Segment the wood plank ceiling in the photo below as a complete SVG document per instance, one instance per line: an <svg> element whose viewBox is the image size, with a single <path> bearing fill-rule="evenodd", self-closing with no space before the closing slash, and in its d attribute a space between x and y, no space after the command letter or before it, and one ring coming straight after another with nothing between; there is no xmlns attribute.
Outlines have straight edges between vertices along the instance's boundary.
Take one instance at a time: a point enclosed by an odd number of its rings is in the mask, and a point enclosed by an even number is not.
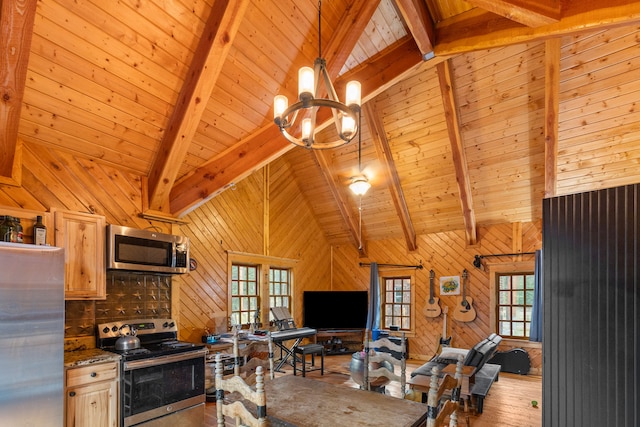
<svg viewBox="0 0 640 427"><path fill-rule="evenodd" d="M326 151L296 149L280 135L272 120L272 98L279 93L295 99L298 67L312 64L318 53L317 0L277 0L3 0L0 12L0 92L0 184L20 186L22 144L59 150L108 164L143 177L143 212L160 217L181 217L260 168L281 157L289 163L329 240L338 244L390 238L405 238L408 251L416 250L416 235L464 228L469 245L476 242L478 225L537 220L541 215L541 198L557 193L562 180L575 184L571 177L558 174L561 155L557 142L563 138L581 138L558 124L562 108L571 109L559 87L564 60L587 63L591 58L572 51L560 38L593 32L595 44L598 32L639 23L640 1L598 0L583 2L564 0L331 0L322 5L322 48L339 95L346 81L357 78L363 86L362 166L374 187L360 201L347 192L348 179L358 172L358 143ZM623 52L630 42L607 45ZM358 219L362 204L362 232Z"/></svg>

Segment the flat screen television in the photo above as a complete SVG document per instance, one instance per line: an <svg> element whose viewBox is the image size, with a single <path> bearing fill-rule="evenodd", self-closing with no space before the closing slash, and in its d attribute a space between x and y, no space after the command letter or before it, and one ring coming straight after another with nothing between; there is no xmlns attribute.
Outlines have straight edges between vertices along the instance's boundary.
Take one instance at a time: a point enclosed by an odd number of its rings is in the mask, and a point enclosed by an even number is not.
<svg viewBox="0 0 640 427"><path fill-rule="evenodd" d="M305 327L323 330L330 329L334 330L339 329L365 329L368 311L368 304L369 300L367 291L304 291L303 296L303 322Z"/></svg>

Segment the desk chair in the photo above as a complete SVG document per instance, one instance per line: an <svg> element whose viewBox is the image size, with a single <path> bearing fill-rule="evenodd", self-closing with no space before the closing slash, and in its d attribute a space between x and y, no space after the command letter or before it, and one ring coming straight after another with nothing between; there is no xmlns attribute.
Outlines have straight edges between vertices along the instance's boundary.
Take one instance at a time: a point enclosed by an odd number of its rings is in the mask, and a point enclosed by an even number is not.
<svg viewBox="0 0 640 427"><path fill-rule="evenodd" d="M365 332L364 353L365 357L364 364L364 388L369 391L378 383L385 378L389 381L400 381L400 387L401 397L404 398L406 394L406 360L407 356L406 349L406 338L405 333L402 333L399 344L394 343L388 337L383 337L373 341L368 340L369 331ZM390 363L392 369L388 369L383 363L386 362ZM394 367L398 367L401 372L396 375ZM385 347L389 352L383 351Z"/></svg>
<svg viewBox="0 0 640 427"><path fill-rule="evenodd" d="M216 359L215 378L217 422L218 427L225 427L225 416L234 417L236 426L260 427L266 427L268 423L266 416L266 396L264 386L264 374L261 366L256 368L256 381L255 390L250 387L241 377L235 375L227 379L223 379L223 367L221 358L221 354L217 354ZM231 393L236 392L242 396L242 400L238 400L231 403L224 403L225 392ZM244 405L245 400L256 405L257 416L254 416L250 410Z"/></svg>

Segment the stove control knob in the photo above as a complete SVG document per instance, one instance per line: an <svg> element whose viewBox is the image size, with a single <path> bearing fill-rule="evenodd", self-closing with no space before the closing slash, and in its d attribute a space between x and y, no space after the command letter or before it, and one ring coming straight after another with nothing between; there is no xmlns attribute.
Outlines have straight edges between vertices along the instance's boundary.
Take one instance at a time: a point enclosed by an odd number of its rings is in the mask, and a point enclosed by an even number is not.
<svg viewBox="0 0 640 427"><path fill-rule="evenodd" d="M111 328L111 331L115 333L116 332L118 332L119 328L115 325Z"/></svg>
<svg viewBox="0 0 640 427"><path fill-rule="evenodd" d="M105 334L107 333L111 330L107 327L106 327L101 331Z"/></svg>

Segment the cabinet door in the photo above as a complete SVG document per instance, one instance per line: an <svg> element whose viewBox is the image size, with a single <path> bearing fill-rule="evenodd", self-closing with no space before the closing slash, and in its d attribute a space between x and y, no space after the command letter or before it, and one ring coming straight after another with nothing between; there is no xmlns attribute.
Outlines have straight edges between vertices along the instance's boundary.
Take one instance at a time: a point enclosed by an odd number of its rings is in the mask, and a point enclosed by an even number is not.
<svg viewBox="0 0 640 427"><path fill-rule="evenodd" d="M106 221L103 216L64 211L55 211L55 238L56 246L65 247L65 299L106 299L105 244Z"/></svg>
<svg viewBox="0 0 640 427"><path fill-rule="evenodd" d="M66 400L66 406L67 410L66 419L66 427L117 427L118 423L117 416L117 381L105 381L83 386L76 387L67 389Z"/></svg>

